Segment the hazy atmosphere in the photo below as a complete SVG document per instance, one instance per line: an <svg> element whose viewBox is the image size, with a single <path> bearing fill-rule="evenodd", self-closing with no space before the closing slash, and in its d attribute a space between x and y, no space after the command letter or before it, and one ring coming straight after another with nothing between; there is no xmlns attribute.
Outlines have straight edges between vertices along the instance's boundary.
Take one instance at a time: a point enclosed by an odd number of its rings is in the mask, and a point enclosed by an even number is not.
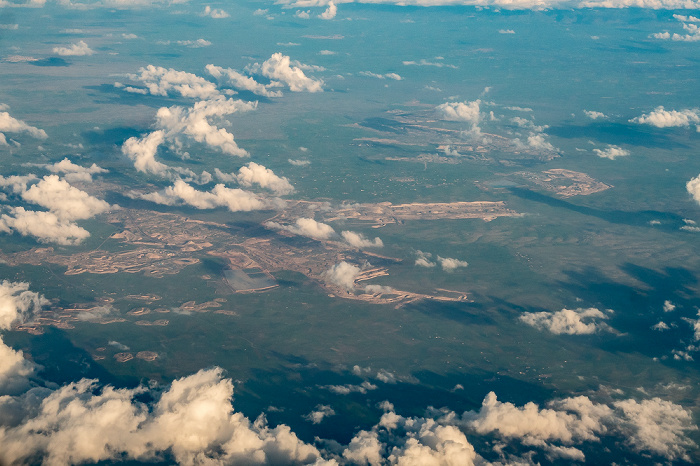
<svg viewBox="0 0 700 466"><path fill-rule="evenodd" d="M0 1L0 464L366 465L700 464L700 241L700 2L696 0L303 0L203 2L196 0Z"/></svg>

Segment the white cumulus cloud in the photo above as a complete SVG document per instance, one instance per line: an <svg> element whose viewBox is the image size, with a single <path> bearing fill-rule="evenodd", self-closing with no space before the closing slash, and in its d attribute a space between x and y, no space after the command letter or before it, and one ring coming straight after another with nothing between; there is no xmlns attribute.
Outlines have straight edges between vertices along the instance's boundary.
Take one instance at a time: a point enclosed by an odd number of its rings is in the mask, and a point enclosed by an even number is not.
<svg viewBox="0 0 700 466"><path fill-rule="evenodd" d="M217 184L212 190L207 192L197 190L179 178L173 185L160 192L140 195L140 198L164 205L188 205L200 209L211 209L219 207L225 207L231 212L263 210L277 207L277 203L265 199L246 190L226 188L223 184Z"/></svg>
<svg viewBox="0 0 700 466"><path fill-rule="evenodd" d="M118 389L109 386L98 388L97 381L84 379L64 386L40 397L40 403L25 412L23 422L0 429L0 464L24 464L43 457L43 464L76 464L88 462L134 460L149 461L168 451L177 464L262 464L279 463L284 464L313 463L320 458L320 452L314 447L301 441L287 426L268 427L263 416L253 423L240 413L234 412L231 402L233 387L231 380L222 378L222 369L214 368L178 379L159 395L154 389L151 396L156 400L147 405L135 398L150 388Z"/></svg>
<svg viewBox="0 0 700 466"><path fill-rule="evenodd" d="M480 107L481 101L479 99L469 102L447 102L440 105L437 108L438 113L446 120L459 121L464 121L476 125L481 121Z"/></svg>
<svg viewBox="0 0 700 466"><path fill-rule="evenodd" d="M72 186L66 181L61 179L56 175L47 175L40 182L32 186L21 195L23 199L49 209L60 218L66 220L76 220L89 218L109 210L111 206L106 202Z"/></svg>
<svg viewBox="0 0 700 466"><path fill-rule="evenodd" d="M29 284L25 282L12 282L4 279L0 284L0 330L9 330L12 324L21 323L31 321L35 314L40 310L42 306L48 305L49 301L43 296L35 292L29 291Z"/></svg>
<svg viewBox="0 0 700 466"><path fill-rule="evenodd" d="M92 55L95 53L88 45L85 41L81 40L79 42L72 45L68 47L57 47L53 48L53 52L61 56L85 56Z"/></svg>
<svg viewBox="0 0 700 466"><path fill-rule="evenodd" d="M93 163L90 167L83 167L74 163L65 157L62 161L51 164L44 165L44 168L53 173L61 173L66 181L71 182L76 182L80 181L85 182L92 182L92 175L106 173L109 171L102 168Z"/></svg>
<svg viewBox="0 0 700 466"><path fill-rule="evenodd" d="M468 262L453 258L444 258L437 255L437 260L440 265L444 271L451 272L461 267L468 267Z"/></svg>
<svg viewBox="0 0 700 466"><path fill-rule="evenodd" d="M210 17L214 19L222 19L227 18L230 16L227 12L222 9L211 8L211 6L207 5L204 10L202 14L202 16L206 16Z"/></svg>
<svg viewBox="0 0 700 466"><path fill-rule="evenodd" d="M328 405L317 405L313 411L304 416L304 420L305 419L313 424L319 424L327 417L332 416L336 414L334 410Z"/></svg>
<svg viewBox="0 0 700 466"><path fill-rule="evenodd" d="M600 119L606 119L607 117L604 113L596 111L583 110L584 114L589 118L593 120Z"/></svg>
<svg viewBox="0 0 700 466"><path fill-rule="evenodd" d="M31 236L36 238L40 242L51 242L63 245L73 245L81 242L90 235L88 231L80 227L74 223L59 217L54 212L47 212L26 210L22 207L13 207L9 209L9 214L2 214L0 217L0 231L8 233L15 231L24 236Z"/></svg>
<svg viewBox="0 0 700 466"><path fill-rule="evenodd" d="M431 261L432 254L418 250L417 249L416 254L417 258L414 264L417 266L429 268L435 267L437 264Z"/></svg>
<svg viewBox="0 0 700 466"><path fill-rule="evenodd" d="M294 225L282 225L278 223L270 221L265 224L266 227L287 231L296 235L304 236L318 240L325 240L329 239L335 235L335 231L331 226L321 222L318 222L311 218L298 218Z"/></svg>
<svg viewBox="0 0 700 466"><path fill-rule="evenodd" d="M46 139L48 136L44 130L34 127L24 122L24 121L13 118L7 111L0 111L0 145L8 145L4 133L27 133L32 136L39 139ZM0 105L0 110L5 110L7 107Z"/></svg>
<svg viewBox="0 0 700 466"><path fill-rule="evenodd" d="M376 78L379 79L390 79L399 81L403 79L401 76L396 73L393 73L379 74L367 71L363 71L358 73L359 75Z"/></svg>
<svg viewBox="0 0 700 466"><path fill-rule="evenodd" d="M357 266L344 261L343 261L331 267L325 274L325 278L327 282L336 285L345 289L348 291L352 291L355 287L355 280L362 270Z"/></svg>
<svg viewBox="0 0 700 466"><path fill-rule="evenodd" d="M333 1L329 0L327 4L327 8L323 13L319 15L319 18L326 20L334 19L337 13L337 7Z"/></svg>
<svg viewBox="0 0 700 466"><path fill-rule="evenodd" d="M644 114L628 121L636 123L651 125L659 128L672 127L687 127L691 124L700 124L700 109L683 109L679 111L675 110L665 110L663 106L659 106L653 111L648 114Z"/></svg>
<svg viewBox="0 0 700 466"><path fill-rule="evenodd" d="M23 200L48 208L50 212L42 212L27 210L22 207L10 207L0 217L0 231L7 233L16 232L24 236L34 236L41 242L53 242L66 245L77 244L89 236L88 232L73 222L75 220L86 219L107 211L112 208L108 203L72 186L66 181L55 175L48 175L32 186L27 188L28 183L36 179L34 175L0 178L0 186L12 189L14 194L19 194Z"/></svg>
<svg viewBox="0 0 700 466"><path fill-rule="evenodd" d="M255 63L249 69L253 72L259 72L264 76L270 79L286 84L292 92L323 92L323 81L306 76L302 69L303 65L292 66L290 57L279 53L274 53L270 58L261 64Z"/></svg>
<svg viewBox="0 0 700 466"><path fill-rule="evenodd" d="M556 455L579 461L585 460L582 452L571 446L599 440L602 435L611 434L621 437L632 450L640 452L651 452L671 460L689 458L685 450L693 444L685 432L698 429L692 423L690 412L670 402L655 398L639 402L631 399L614 402L610 405L593 402L588 397L580 396L551 401L545 409L533 403L528 403L521 407L499 401L492 391L484 399L480 410L465 412L462 417L462 425L481 434L493 433L505 439L518 439L526 445L541 447Z"/></svg>
<svg viewBox="0 0 700 466"><path fill-rule="evenodd" d="M686 188L688 192L693 198L697 202L700 204L700 175L697 176L686 183Z"/></svg>
<svg viewBox="0 0 700 466"><path fill-rule="evenodd" d="M158 148L165 140L165 131L159 130L140 138L136 137L132 137L126 140L122 146L122 153L134 162L134 166L137 171L162 175L167 172L168 166L156 160L155 158Z"/></svg>
<svg viewBox="0 0 700 466"><path fill-rule="evenodd" d="M145 90L152 95L166 96L171 93L174 93L188 98L205 99L214 97L220 94L215 84L203 78L192 73L151 65L139 69L139 73L127 75L131 80L139 82L145 86ZM131 92L142 93L143 89L131 87L125 87L125 90Z"/></svg>
<svg viewBox="0 0 700 466"><path fill-rule="evenodd" d="M215 168L215 175L222 181L235 181L245 187L249 187L257 185L263 188L268 189L278 195L290 194L296 190L294 188L286 177L280 177L271 170L261 165L251 161L249 164L240 168L238 174L232 174L228 175Z"/></svg>
<svg viewBox="0 0 700 466"><path fill-rule="evenodd" d="M227 84L239 90L249 91L257 95L268 97L282 97L282 92L278 90L272 90L280 85L274 83L265 85L258 82L253 78L242 74L237 71L230 68L224 68L210 64L206 66L207 72L222 83Z"/></svg>
<svg viewBox="0 0 700 466"><path fill-rule="evenodd" d="M346 242L352 246L357 248L378 247L383 247L383 243L381 239L377 237L372 240L368 239L363 235L355 232L349 231L342 231L341 235Z"/></svg>
<svg viewBox="0 0 700 466"><path fill-rule="evenodd" d="M571 335L580 334L591 334L601 331L614 331L606 323L601 321L608 319L609 315L595 308L589 308L585 309L581 308L573 310L567 308L554 312L535 312L523 314L519 317L520 320L529 325L542 330L547 330L555 334L567 334Z"/></svg>
<svg viewBox="0 0 700 466"><path fill-rule="evenodd" d="M631 153L627 150L615 145L609 145L604 149L593 149L593 152L599 157L608 159L613 160L619 157L629 156Z"/></svg>
<svg viewBox="0 0 700 466"><path fill-rule="evenodd" d="M257 103L250 103L239 100L227 99L222 97L214 99L196 102L193 107L187 108L178 106L168 107L161 107L156 114L156 126L165 131L164 137L177 140L180 135L185 135L196 141L218 149L225 154L242 157L249 156L248 152L238 146L235 141L233 135L223 128L219 128L211 124L210 120L235 113L256 109Z"/></svg>

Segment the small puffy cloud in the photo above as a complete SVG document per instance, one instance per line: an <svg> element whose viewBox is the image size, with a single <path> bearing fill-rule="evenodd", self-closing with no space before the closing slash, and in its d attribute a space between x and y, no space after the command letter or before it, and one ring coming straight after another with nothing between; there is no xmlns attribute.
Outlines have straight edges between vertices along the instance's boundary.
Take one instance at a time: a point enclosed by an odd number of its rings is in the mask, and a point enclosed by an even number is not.
<svg viewBox="0 0 700 466"><path fill-rule="evenodd" d="M405 66L430 66L440 68L446 67L447 68L457 69L457 66L439 61L435 62L430 61L425 59L422 59L418 61L411 60L409 61L404 61L401 63Z"/></svg>
<svg viewBox="0 0 700 466"><path fill-rule="evenodd" d="M395 289L391 287L387 286L377 285L366 285L363 290L365 294L375 294L379 295L388 294L395 294L397 293Z"/></svg>
<svg viewBox="0 0 700 466"><path fill-rule="evenodd" d="M45 139L48 137L45 131L27 124L24 121L13 118L7 111L0 111L0 144L7 145L4 134L2 133L26 133L38 139ZM6 110L7 106L1 106L0 110Z"/></svg>
<svg viewBox="0 0 700 466"><path fill-rule="evenodd" d="M663 311L666 312L671 312L675 310L676 309L676 305L674 304L669 300L665 300L663 306Z"/></svg>
<svg viewBox="0 0 700 466"><path fill-rule="evenodd" d="M497 32L499 32L499 34L515 34L515 31L511 29L501 29Z"/></svg>
<svg viewBox="0 0 700 466"><path fill-rule="evenodd" d="M536 125L532 119L525 118L518 116L515 117L511 118L511 122L519 127L529 129L536 133L540 133L549 127L544 125ZM509 109L517 109L520 107L506 107ZM526 111L524 110L518 110L521 111Z"/></svg>
<svg viewBox="0 0 700 466"><path fill-rule="evenodd" d="M112 306L108 305L106 306L98 306L91 309L79 312L76 316L78 320L90 322L97 322L101 321L111 314L117 310Z"/></svg>
<svg viewBox="0 0 700 466"><path fill-rule="evenodd" d="M0 217L0 231L8 233L15 231L24 236L33 236L40 242L51 242L63 245L73 245L81 242L90 235L88 231L80 227L74 223L58 217L55 213L51 212L30 211L26 210L22 207L14 207L9 209L9 214L2 214Z"/></svg>
<svg viewBox="0 0 700 466"><path fill-rule="evenodd" d="M370 247L383 247L383 243L381 239L377 237L373 240L368 239L364 235L350 231L342 231L341 235L346 242L352 246L358 248L358 249Z"/></svg>
<svg viewBox="0 0 700 466"><path fill-rule="evenodd" d="M512 106L505 106L504 108L508 110L520 112L531 112L535 111L533 109L528 107ZM491 89L487 87L484 91L489 90Z"/></svg>
<svg viewBox="0 0 700 466"><path fill-rule="evenodd" d="M335 411L328 405L317 405L314 411L311 412L304 416L304 419L315 424L319 424L327 417L335 415Z"/></svg>
<svg viewBox="0 0 700 466"><path fill-rule="evenodd" d="M605 149L601 150L602 149L593 149L593 152L599 157L608 159L613 160L619 157L629 156L631 152L618 146L612 145L608 145Z"/></svg>
<svg viewBox="0 0 700 466"><path fill-rule="evenodd" d="M35 292L29 291L29 284L24 282L11 282L7 280L3 280L0 284L0 330L8 330L14 324L30 321L42 307L50 303L45 297Z"/></svg>
<svg viewBox="0 0 700 466"><path fill-rule="evenodd" d="M214 9L207 5L201 15L210 17L214 19L221 19L228 18L230 15L225 11L221 9Z"/></svg>
<svg viewBox="0 0 700 466"><path fill-rule="evenodd" d="M687 16L676 14L674 14L673 17L675 19L682 22L700 22L700 18L693 16Z"/></svg>
<svg viewBox="0 0 700 466"><path fill-rule="evenodd" d="M212 44L211 42L202 38L194 40L179 40L175 42L179 45L184 46L191 48L198 48L211 46Z"/></svg>
<svg viewBox="0 0 700 466"><path fill-rule="evenodd" d="M429 268L435 267L437 264L431 261L432 254L417 250L416 253L417 258L414 264L417 266Z"/></svg>
<svg viewBox="0 0 700 466"><path fill-rule="evenodd" d="M447 102L440 105L436 108L438 112L445 120L460 121L464 121L477 125L481 119L480 110L481 101L477 99L477 100L469 102Z"/></svg>
<svg viewBox="0 0 700 466"><path fill-rule="evenodd" d="M659 128L674 127L687 127L691 124L700 124L700 110L696 109L684 109L679 111L673 110L669 111L665 110L663 106L659 106L653 111L648 114L644 114L628 121L636 123L651 125Z"/></svg>
<svg viewBox="0 0 700 466"><path fill-rule="evenodd" d="M365 394L369 391L378 389L378 387L368 381L365 381L358 385L347 384L343 385L333 385L319 386L319 388L328 390L336 394L341 395L347 395L352 393L356 393Z"/></svg>
<svg viewBox="0 0 700 466"><path fill-rule="evenodd" d="M122 33L122 35L121 35L123 39L130 40L138 39L139 37L138 35L131 33Z"/></svg>
<svg viewBox="0 0 700 466"><path fill-rule="evenodd" d="M669 330L670 328L670 326L664 322L663 321L659 321L659 322L651 327L653 330L662 331Z"/></svg>
<svg viewBox="0 0 700 466"><path fill-rule="evenodd" d="M269 9L256 9L253 13L253 15L260 16L268 15Z"/></svg>
<svg viewBox="0 0 700 466"><path fill-rule="evenodd" d="M291 165L298 166L307 166L311 164L312 163L308 160L298 159L288 159L288 161Z"/></svg>
<svg viewBox="0 0 700 466"><path fill-rule="evenodd" d="M395 73L379 74L367 71L357 73L360 75L380 79L390 79L399 81L403 79L401 76Z"/></svg>
<svg viewBox="0 0 700 466"><path fill-rule="evenodd" d="M115 348L120 351L126 351L130 350L130 347L121 343L117 341L109 341L107 346L111 346Z"/></svg>
<svg viewBox="0 0 700 466"><path fill-rule="evenodd" d="M697 176L686 183L686 188L688 192L693 198L697 202L700 204L700 175Z"/></svg>
<svg viewBox="0 0 700 466"><path fill-rule="evenodd" d="M696 341L700 341L700 311L698 311L698 318L696 319L692 319L684 318L689 324L693 326L694 334L694 340ZM698 349L696 348L688 348L691 349Z"/></svg>
<svg viewBox="0 0 700 466"><path fill-rule="evenodd" d="M139 196L143 199L164 205L188 205L200 209L211 209L219 207L225 207L232 212L262 210L274 208L275 204L264 199L253 193L239 189L226 188L223 184L217 184L211 191L207 192L197 190L185 182L179 179L174 182L173 186L167 188L161 192L146 194Z"/></svg>
<svg viewBox="0 0 700 466"><path fill-rule="evenodd" d="M518 318L523 322L541 330L547 330L555 334L567 334L571 335L580 334L591 334L601 331L608 331L613 332L614 330L605 323L600 321L608 319L609 315L595 308L590 308L586 309L580 308L574 310L568 309L564 309L554 312L536 312L523 314Z"/></svg>
<svg viewBox="0 0 700 466"><path fill-rule="evenodd" d="M438 256L435 262L432 261L432 254L418 250L415 252L416 256L415 265L420 267L431 268L435 267L439 264L445 272L451 272L461 267L468 267L468 262L452 258L447 258Z"/></svg>
<svg viewBox="0 0 700 466"><path fill-rule="evenodd" d="M268 189L278 195L290 194L296 190L294 188L286 177L279 177L271 170L261 165L251 161L249 164L240 168L238 174L232 174L228 175L215 168L215 175L222 181L237 181L241 186L249 187L257 185L263 188Z"/></svg>
<svg viewBox="0 0 700 466"><path fill-rule="evenodd" d="M51 164L44 165L44 168L53 173L62 173L65 179L69 182L75 182L79 181L88 182L92 182L92 175L104 173L108 173L108 170L102 168L93 163L90 167L83 167L73 163L68 158L64 158L62 161Z"/></svg>
<svg viewBox="0 0 700 466"><path fill-rule="evenodd" d="M438 256L437 259L438 262L441 266L444 271L451 272L461 267L468 267L468 262L452 258L445 258Z"/></svg>
<svg viewBox="0 0 700 466"><path fill-rule="evenodd" d="M310 10L302 11L304 10L299 10L295 12L294 17L301 19L310 19Z"/></svg>
<svg viewBox="0 0 700 466"><path fill-rule="evenodd" d="M274 222L267 222L264 226L275 229L280 229L297 235L304 236L321 241L329 239L336 234L331 226L321 222L318 222L311 218L298 218L294 225L284 225Z"/></svg>
<svg viewBox="0 0 700 466"><path fill-rule="evenodd" d="M333 1L329 0L327 4L327 8L323 13L319 15L319 18L326 20L334 19L337 13L337 7Z"/></svg>
<svg viewBox="0 0 700 466"><path fill-rule="evenodd" d="M235 88L235 89L249 91L257 95L268 97L278 97L282 96L282 92L278 90L271 90L278 86L274 83L265 85L258 82L253 78L242 74L230 68L223 68L210 64L205 67L208 73L218 80Z"/></svg>
<svg viewBox="0 0 700 466"><path fill-rule="evenodd" d="M319 51L319 54L322 55L336 55L337 53L337 52L329 50L324 50L326 49Z"/></svg>
<svg viewBox="0 0 700 466"><path fill-rule="evenodd" d="M184 97L200 99L208 99L219 95L219 92L215 84L201 77L191 73L151 65L139 69L139 73L128 75L130 79L141 83L146 87L146 91L152 95L165 96L171 93L179 94ZM140 93L144 91L143 89L131 87L125 87L125 91Z"/></svg>
<svg viewBox="0 0 700 466"><path fill-rule="evenodd" d="M53 48L53 52L61 56L86 56L93 55L95 52L89 47L87 43L81 40L79 42L68 47L57 47Z"/></svg>
<svg viewBox="0 0 700 466"><path fill-rule="evenodd" d="M698 18L691 16L687 16L674 14L673 18L683 23L681 24L686 33L682 34L675 33L671 34L667 31L662 33L655 33L650 35L651 38L684 42L695 42L700 41L700 27L696 24L692 24L697 22Z"/></svg>
<svg viewBox="0 0 700 466"><path fill-rule="evenodd" d="M109 210L111 206L106 202L91 196L87 193L72 186L64 180L59 179L58 175L47 175L40 182L32 186L22 194L22 198L26 201L37 204L48 209L62 219L69 220L87 219Z"/></svg>
<svg viewBox="0 0 700 466"><path fill-rule="evenodd" d="M533 133L528 136L527 145L531 148L538 150L542 150L547 151L556 152L557 149L550 143L545 139L545 134L541 133Z"/></svg>
<svg viewBox="0 0 700 466"><path fill-rule="evenodd" d="M593 120L600 119L606 119L607 117L604 113L596 111L583 110L584 114L589 118Z"/></svg>
<svg viewBox="0 0 700 466"><path fill-rule="evenodd" d="M361 271L360 267L354 265L343 261L333 266L325 273L325 278L328 283L344 288L348 291L352 291L355 287L355 279L357 278Z"/></svg>
<svg viewBox="0 0 700 466"><path fill-rule="evenodd" d="M323 92L323 81L306 76L302 69L303 66L292 66L290 57L279 53L275 53L261 65L257 63L251 66L250 70L254 72L259 72L264 76L272 80L278 81L287 85L292 92Z"/></svg>

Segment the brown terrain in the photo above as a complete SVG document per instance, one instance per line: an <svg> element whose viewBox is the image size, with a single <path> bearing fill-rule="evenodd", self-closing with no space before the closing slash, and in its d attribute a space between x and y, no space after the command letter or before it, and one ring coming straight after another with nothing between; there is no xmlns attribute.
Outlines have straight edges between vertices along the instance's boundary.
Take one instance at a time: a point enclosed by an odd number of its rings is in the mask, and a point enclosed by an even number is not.
<svg viewBox="0 0 700 466"><path fill-rule="evenodd" d="M464 301L468 299L465 292L440 290L427 294L375 286L367 288L363 282L389 274L387 266L402 260L357 249L338 239L318 241L281 231L272 232L256 226L254 237L224 224L203 221L176 214L121 209L110 214L107 220L121 230L106 240L102 248L70 255L57 253L51 246L10 254L0 254L0 258L10 265L30 264L35 265L52 264L65 267L65 275L84 274L141 273L155 278L177 273L208 255L224 259L229 270L237 272L250 281L236 286L223 277L213 277L239 292L260 292L277 286L273 273L286 270L302 273L320 285L332 296L380 304L402 305L419 300ZM488 221L501 216L518 216L517 212L507 208L503 202L418 203L394 205L389 203L367 204L344 204L333 210L324 202L289 201L285 210L274 214L269 220L282 223L291 223L299 217L310 217L329 222L338 220L375 227L419 220L460 219L482 219ZM73 322L82 321L105 324L125 321L153 313L168 313L171 309L137 306L123 313L113 307L114 298L104 298L92 303L76 304L69 308L51 307L31 322L18 327L32 333L43 333L42 326L49 325L66 329L74 328ZM356 264L363 269L355 279L356 288L350 291L326 280L327 270L342 261ZM182 303L180 311L205 312L222 307L225 298L197 304L193 301ZM127 300L151 303L162 299L158 294L126 295ZM168 319L134 321L139 326L169 325ZM222 310L216 312L237 315L234 311ZM134 248L124 252L124 246ZM260 236L261 230L269 233Z"/></svg>

